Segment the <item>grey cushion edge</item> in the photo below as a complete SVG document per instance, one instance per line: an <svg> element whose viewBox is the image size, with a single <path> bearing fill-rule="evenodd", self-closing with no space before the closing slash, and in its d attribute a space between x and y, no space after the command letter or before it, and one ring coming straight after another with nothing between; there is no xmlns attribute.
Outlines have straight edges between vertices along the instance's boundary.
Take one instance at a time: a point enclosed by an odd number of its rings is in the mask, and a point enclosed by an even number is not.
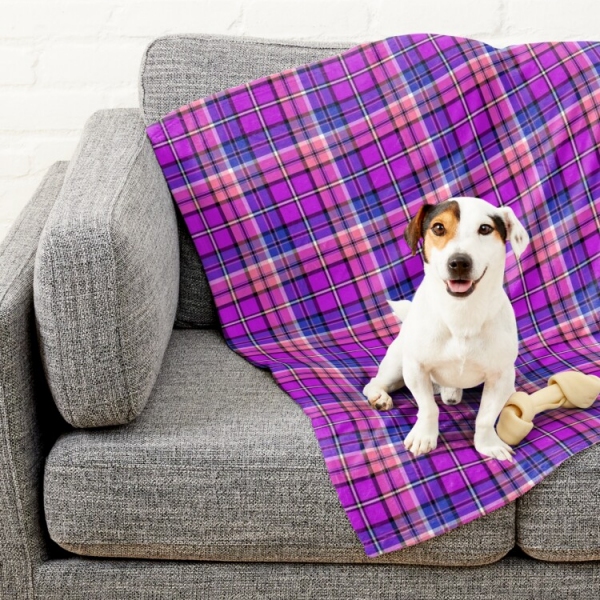
<svg viewBox="0 0 600 600"><path fill-rule="evenodd" d="M136 559L223 561L228 562L311 562L353 564L392 564L463 567L486 565L499 561L514 549L514 532L515 506L514 502L442 535L413 546L373 558L367 557L346 520L343 510L339 505L334 507L336 514L327 525L331 527L332 522L343 522L347 527L340 531L340 542L338 546L329 541L326 545L314 534L314 545L308 546L304 539L297 543L293 535L287 539L269 540L269 534L251 544L222 542L199 536L196 542L185 543L169 541L136 543L127 541L127 534L121 531L114 536L114 540L102 542L91 524L100 516L92 508L88 518L81 520L81 530L70 529L69 518L60 516L75 514L69 500L77 490L76 481L91 481L95 478L103 482L105 489L114 489L117 480L110 473L115 470L105 458L87 466L65 463L77 459L63 437L55 446L46 466L44 478L46 520L52 540L65 550L81 556ZM150 467L147 471L154 473L160 481L166 481L172 473L169 468ZM131 465L137 473L144 472L144 464ZM63 481L66 501L61 501L60 491ZM152 493L141 485L138 493L143 495ZM180 489L178 477L173 477L173 486ZM124 474L122 479L132 480L137 476L132 472L130 477ZM465 547L465 536L470 537L471 544ZM330 496L330 489L323 491L323 495ZM216 523L215 529L221 528L223 523ZM88 493L89 497L96 497L95 493Z"/></svg>
<svg viewBox="0 0 600 600"><path fill-rule="evenodd" d="M161 36L150 42L144 51L139 71L138 82L138 91L139 103L145 123L149 125L144 103L145 92L143 78L149 54L155 45L165 40L184 39L190 39L204 41L227 41L233 44L246 45L270 45L290 47L323 48L330 48L344 51L356 44L340 42L324 42L306 41L290 39L273 39L257 37L248 37L232 36L209 34L172 34L170 35Z"/></svg>
<svg viewBox="0 0 600 600"><path fill-rule="evenodd" d="M600 561L600 552L596 551L584 551L567 549L557 550L551 550L523 545L519 543L519 548L530 557L540 561L555 563L572 563Z"/></svg>
<svg viewBox="0 0 600 600"><path fill-rule="evenodd" d="M42 232L35 264L34 283L34 299L40 335L40 348L47 377L57 405L64 418L75 427L93 427L119 424L129 422L142 410L151 390L172 330L177 305L179 272L179 250L174 209L167 187L146 135L144 126L138 109L110 109L98 111L88 119L79 145L68 167L62 192ZM157 354L154 358L155 364L154 372L147 376L146 387L141 397L134 398L127 390L123 405L127 404L125 414L118 408L109 415L100 416L94 411L93 398L87 398L93 403L89 405L76 405L61 400L69 395L73 396L73 389L67 389L63 375L68 368L62 364L59 369L48 370L48 356L51 352L61 363L65 354L58 331L63 324L57 321L49 325L52 318L41 318L40 314L56 314L52 287L60 273L52 272L48 278L42 265L44 261L52 261L64 248L57 249L56 239L70 241L77 235L81 235L82 239L99 225L103 238L99 243L104 249L105 259L115 264L113 244L120 237L114 216L117 204L122 197L137 162L144 154L151 157L155 181L160 187L156 192L164 205L170 220L163 224L164 235L171 238L169 250L173 276L166 280L172 289L165 307L161 308L165 315ZM108 129L135 121L134 127L138 132L139 137L129 156L125 169L126 175L113 190L107 190L113 196L107 213L96 218L96 223L86 224L85 206L67 207L68 218L60 214L56 206L63 206L62 195L70 193L70 182L86 179L86 153L102 142L102 138L94 138L103 127L102 120L109 122L105 125ZM105 279L97 284L97 290L110 299L105 305L112 306L114 323L123 323L123 317L118 300L119 291L127 282L113 269L103 269ZM129 390L129 379L135 371L123 363L120 353L116 353L120 366L120 374L111 374L111 387L117 382L122 389ZM122 351L124 346L121 327L115 325L112 332L114 344ZM47 343L47 336L43 336L44 328L54 328L55 345ZM53 226L53 233L59 233L53 239L49 239L48 226ZM125 264L130 273L134 266ZM107 412L112 408L104 406ZM125 144L131 143L125 138Z"/></svg>
<svg viewBox="0 0 600 600"><path fill-rule="evenodd" d="M40 503L44 447L44 438L52 436L50 423L42 419L36 408L45 401L51 404L51 400L37 370L37 351L33 313L33 265L39 237L49 212L61 188L67 167L67 162L58 162L49 168L31 199L17 218L0 245L0 355L3 359L0 374L0 516L0 598L33 597L33 567L47 559L46 539L42 527L42 511Z"/></svg>
<svg viewBox="0 0 600 600"><path fill-rule="evenodd" d="M380 600L425 599L461 600L468 598L483 600L522 600L543 599L596 600L600 579L600 565L596 563L554 565L515 556L510 556L492 565L471 568L423 567L419 566L258 563L224 563L169 561L99 560L77 558L48 561L36 571L37 597L44 600L113 600L125 598L155 599L160 598L205 598L220 600L260 598L264 600L351 600L357 598L376 598Z"/></svg>
<svg viewBox="0 0 600 600"><path fill-rule="evenodd" d="M378 558L356 557L330 556L326 558L317 558L306 556L293 559L288 556L269 556L269 548L261 546L256 548L258 556L256 561L248 558L247 552L241 552L237 555L231 552L225 553L220 556L210 555L202 544L181 546L173 545L166 547L159 545L138 545L81 544L59 543L60 547L67 551L77 555L95 558L112 558L154 560L182 560L220 562L252 562L291 563L352 564L396 565L434 567L471 567L488 565L500 561L509 553L511 549L487 555L471 561L467 564L451 557L444 561L428 560L425 553L417 557L411 556L401 557L393 552Z"/></svg>
<svg viewBox="0 0 600 600"><path fill-rule="evenodd" d="M568 458L555 470L525 494L516 500L517 513L516 526L516 545L525 553L535 559L551 562L579 562L600 560L600 517L597 500L600 496L600 445L593 445ZM561 502L557 503L557 497L561 497Z"/></svg>

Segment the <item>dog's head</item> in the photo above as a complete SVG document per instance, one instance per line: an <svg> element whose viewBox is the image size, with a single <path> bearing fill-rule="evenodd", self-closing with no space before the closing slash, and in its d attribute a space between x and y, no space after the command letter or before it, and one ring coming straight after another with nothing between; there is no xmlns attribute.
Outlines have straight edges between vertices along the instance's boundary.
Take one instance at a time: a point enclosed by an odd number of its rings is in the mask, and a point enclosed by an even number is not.
<svg viewBox="0 0 600 600"><path fill-rule="evenodd" d="M426 273L431 273L445 283L447 293L458 298L466 297L473 293L483 277L502 281L505 257L505 242L510 241L514 254L518 259L529 243L529 236L510 207L498 208L479 198L459 197L435 205L423 204L417 214L410 222L405 232L405 238L414 256L419 240L423 238L423 255L426 266Z"/></svg>

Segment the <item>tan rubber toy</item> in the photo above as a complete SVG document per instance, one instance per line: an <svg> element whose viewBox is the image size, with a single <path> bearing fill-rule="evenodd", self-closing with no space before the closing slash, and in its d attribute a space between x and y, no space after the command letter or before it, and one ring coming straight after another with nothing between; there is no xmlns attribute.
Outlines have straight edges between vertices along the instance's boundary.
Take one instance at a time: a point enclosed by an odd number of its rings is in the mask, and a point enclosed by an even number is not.
<svg viewBox="0 0 600 600"><path fill-rule="evenodd" d="M561 407L587 409L593 404L600 392L600 377L585 374L575 371L565 371L552 376L548 382L548 386L530 395L523 392L516 392L512 394L500 415L496 430L500 438L506 443L513 446L522 441L533 428L533 420L536 415L544 411Z"/></svg>

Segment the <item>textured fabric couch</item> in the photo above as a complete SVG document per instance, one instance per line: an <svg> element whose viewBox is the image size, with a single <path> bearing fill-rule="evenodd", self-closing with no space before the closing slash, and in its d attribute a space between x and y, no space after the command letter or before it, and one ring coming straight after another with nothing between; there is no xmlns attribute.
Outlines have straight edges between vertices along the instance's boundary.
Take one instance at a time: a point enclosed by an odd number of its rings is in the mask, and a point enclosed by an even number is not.
<svg viewBox="0 0 600 600"><path fill-rule="evenodd" d="M140 73L140 109L103 111L90 118L72 161L54 164L0 247L0 596L4 598L324 598L600 598L600 447L593 447L573 457L518 501L439 538L375 559L367 559L337 500L309 423L299 407L276 386L270 376L234 354L224 342L200 262L172 202L143 128L169 110L221 89L339 52L341 48L195 36L161 37L148 47Z"/></svg>

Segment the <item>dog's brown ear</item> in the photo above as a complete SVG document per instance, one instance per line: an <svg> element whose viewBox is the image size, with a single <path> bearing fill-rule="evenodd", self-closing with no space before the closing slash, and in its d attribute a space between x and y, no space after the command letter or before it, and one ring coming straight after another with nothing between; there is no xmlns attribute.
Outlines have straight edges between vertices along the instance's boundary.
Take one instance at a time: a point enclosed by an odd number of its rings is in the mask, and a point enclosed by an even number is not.
<svg viewBox="0 0 600 600"><path fill-rule="evenodd" d="M425 217L434 206L430 204L423 204L419 209L417 214L409 223L404 232L404 237L411 250L413 256L416 254L418 246L418 242L420 238L424 237L423 225Z"/></svg>

